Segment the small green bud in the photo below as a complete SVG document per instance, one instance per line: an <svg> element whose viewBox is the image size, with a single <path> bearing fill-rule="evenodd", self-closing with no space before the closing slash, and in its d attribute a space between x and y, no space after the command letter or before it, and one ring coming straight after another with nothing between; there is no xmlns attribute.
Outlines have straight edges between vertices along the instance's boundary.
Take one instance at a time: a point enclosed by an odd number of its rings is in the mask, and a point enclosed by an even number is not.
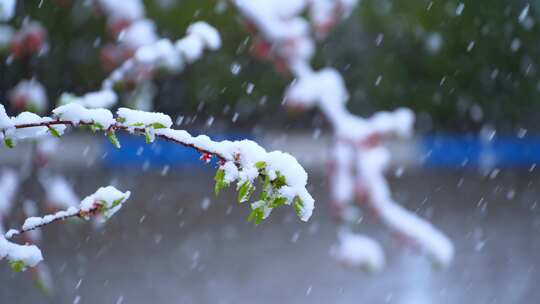
<svg viewBox="0 0 540 304"><path fill-rule="evenodd" d="M10 261L9 264L11 269L16 272L21 272L25 270L26 268L26 266L24 262L20 260L15 260L17 261Z"/></svg>
<svg viewBox="0 0 540 304"><path fill-rule="evenodd" d="M48 129L52 136L53 135L54 137L58 137L59 138L61 136L59 132L53 127L52 126L48 126Z"/></svg>
<svg viewBox="0 0 540 304"><path fill-rule="evenodd" d="M9 148L13 148L15 147L15 143L13 139L8 137L5 137L4 140L5 145Z"/></svg>

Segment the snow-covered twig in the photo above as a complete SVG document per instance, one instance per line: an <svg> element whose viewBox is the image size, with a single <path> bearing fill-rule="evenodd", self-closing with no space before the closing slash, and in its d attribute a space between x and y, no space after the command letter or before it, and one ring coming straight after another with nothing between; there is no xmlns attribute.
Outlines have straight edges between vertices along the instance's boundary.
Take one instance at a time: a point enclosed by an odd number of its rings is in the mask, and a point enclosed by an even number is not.
<svg viewBox="0 0 540 304"><path fill-rule="evenodd" d="M62 211L42 217L31 217L26 219L20 230L11 229L4 235L0 237L0 260L5 258L8 259L13 270L17 271L21 271L29 267L35 267L43 258L42 254L38 247L34 245L19 245L9 241L12 237L32 231L57 221L65 220L72 217L87 218L96 214L103 214L105 218L109 218L116 213L130 196L130 191L122 192L111 186L107 186L99 189L93 194L83 199L78 207L71 207L66 210Z"/></svg>
<svg viewBox="0 0 540 304"><path fill-rule="evenodd" d="M258 200L251 205L252 211L250 219L258 223L267 217L274 208L284 205L293 205L298 216L305 221L309 220L314 207L314 200L306 189L307 181L307 173L292 155L278 151L268 152L253 141L246 140L217 142L204 135L192 136L187 131L171 129L172 121L170 117L164 114L119 108L116 119L108 109L88 109L78 104L72 103L53 109L54 117L42 117L28 112L24 112L15 117L9 117L1 105L0 110L0 132L4 141L8 147L13 147L18 138L31 138L49 134L59 137L64 133L66 126L88 126L95 131L103 131L115 146L121 146L114 132L121 130L134 134L143 135L148 143L153 142L158 137L194 149L202 153L202 158L208 162L214 156L219 159L220 167L216 175L216 193L224 187L236 182L240 202L247 201L255 191L255 182L258 178L262 184L262 190Z"/></svg>
<svg viewBox="0 0 540 304"><path fill-rule="evenodd" d="M140 85L150 80L158 71L163 70L173 73L177 73L183 70L187 64L190 64L201 58L205 49L216 50L221 46L221 39L216 29L204 22L195 22L187 28L187 36L181 39L174 41L167 39L160 39L150 43L138 47L134 52L134 56L124 61L122 65L116 69L102 82L102 86L100 90L93 92L89 92L82 96L76 96L65 92L60 98L60 104L77 103L90 108L109 108L115 105L118 101L118 97L114 90L118 86L126 85L126 83L133 85Z"/></svg>

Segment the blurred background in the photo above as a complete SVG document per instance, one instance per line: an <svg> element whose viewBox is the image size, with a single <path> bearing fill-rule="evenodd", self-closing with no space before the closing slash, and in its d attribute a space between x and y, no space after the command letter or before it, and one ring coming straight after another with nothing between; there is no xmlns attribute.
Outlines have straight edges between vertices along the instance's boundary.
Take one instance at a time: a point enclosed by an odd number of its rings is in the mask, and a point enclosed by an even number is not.
<svg viewBox="0 0 540 304"><path fill-rule="evenodd" d="M67 135L46 166L48 171L63 174L82 198L108 183L133 193L127 207L99 230L88 224L72 223L52 225L43 230L42 247L55 289L45 291L33 285L30 276L0 266L0 303L421 303L529 303L540 296L538 288L540 260L538 185L540 177L536 164L540 161L539 112L540 1L416 1L364 0L317 48L315 67L333 66L342 73L352 97L347 107L356 114L366 117L378 111L407 106L417 114L414 139L390 143L394 164L388 175L395 199L435 225L452 239L456 248L455 262L447 269L435 270L427 259L395 241L378 222L367 217L357 228L382 242L389 263L381 273L369 274L341 267L328 253L336 240L336 225L328 212L327 151L332 144L328 122L318 111L288 112L282 105L283 92L292 79L277 73L272 66L253 59L249 53L249 38L233 10L224 9L211 0L144 0L148 17L154 21L161 37L181 38L190 22L203 20L217 27L224 41L221 50L207 54L180 74L161 76L154 80L153 108L171 115L177 126L194 134L207 133L216 139L252 138L268 149L281 149L295 155L310 174L309 188L318 204L312 221L304 224L282 209L257 228L246 221L249 208L236 204L233 191L217 198L213 194L213 169L198 160L198 154L160 141L148 147L139 139L120 137L124 149L116 150L101 136L74 131ZM21 1L17 5L17 16L7 23L17 28L31 20L40 22L47 32L47 51L19 61L8 46L0 56L0 100L12 115L18 113L14 103L8 101L13 88L23 79L37 78L44 86L50 111L63 91L80 94L97 89L110 70L106 47L112 40L104 16L95 13L88 1ZM19 172L35 145L21 142L14 151L1 147L0 165ZM18 199L39 200L42 190L28 185ZM7 222L15 227L23 217L16 214Z"/></svg>

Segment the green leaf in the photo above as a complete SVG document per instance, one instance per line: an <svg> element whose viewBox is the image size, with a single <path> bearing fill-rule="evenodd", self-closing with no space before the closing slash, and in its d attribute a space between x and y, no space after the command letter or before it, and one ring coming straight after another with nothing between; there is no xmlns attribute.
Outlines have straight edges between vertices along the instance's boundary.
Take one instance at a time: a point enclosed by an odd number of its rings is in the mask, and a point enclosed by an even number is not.
<svg viewBox="0 0 540 304"><path fill-rule="evenodd" d="M127 120L123 117L118 117L117 116L116 121L120 123L123 123Z"/></svg>
<svg viewBox="0 0 540 304"><path fill-rule="evenodd" d="M238 202L241 203L246 201L249 200L255 189L255 188L251 182L250 181L246 181L240 186L238 194Z"/></svg>
<svg viewBox="0 0 540 304"><path fill-rule="evenodd" d="M279 172L277 172L277 178L272 181L272 186L277 189L282 187L286 185L286 180L284 176L279 174Z"/></svg>
<svg viewBox="0 0 540 304"><path fill-rule="evenodd" d="M16 272L21 272L25 270L26 268L26 266L24 262L20 260L15 260L17 261L10 261L9 264L11 269Z"/></svg>
<svg viewBox="0 0 540 304"><path fill-rule="evenodd" d="M248 222L252 222L256 225L258 225L263 221L264 217L264 212L261 207L254 209L253 209L248 217Z"/></svg>
<svg viewBox="0 0 540 304"><path fill-rule="evenodd" d="M119 141L114 132L115 131L110 131L106 133L109 140L116 148L120 148L121 146Z"/></svg>
<svg viewBox="0 0 540 304"><path fill-rule="evenodd" d="M223 169L218 169L214 178L215 182L216 182L215 187L215 191L216 197L220 193L223 187L227 186L228 185L224 182L225 172Z"/></svg>
<svg viewBox="0 0 540 304"><path fill-rule="evenodd" d="M100 206L99 210L107 220L108 219L114 214L112 214L109 212L124 201L125 197L122 197L118 199L113 201L111 205L109 207L105 201L100 201L101 206Z"/></svg>
<svg viewBox="0 0 540 304"><path fill-rule="evenodd" d="M90 127L93 133L94 132L95 132L99 130L103 130L104 129L103 125L97 122L94 122Z"/></svg>
<svg viewBox="0 0 540 304"><path fill-rule="evenodd" d="M150 135L150 131L147 127L145 130L145 140L147 144L149 144L153 142L153 138L151 134Z"/></svg>
<svg viewBox="0 0 540 304"><path fill-rule="evenodd" d="M152 124L152 128L157 129L162 129L166 128L166 126L158 122L156 122Z"/></svg>
<svg viewBox="0 0 540 304"><path fill-rule="evenodd" d="M49 131L54 137L58 137L59 138L61 136L59 132L53 127L52 126L48 126Z"/></svg>
<svg viewBox="0 0 540 304"><path fill-rule="evenodd" d="M5 145L9 148L13 148L15 147L15 143L12 138L6 137L5 136L4 141Z"/></svg>
<svg viewBox="0 0 540 304"><path fill-rule="evenodd" d="M125 197L122 197L114 201L113 202L111 205L111 207L107 209L111 209L122 203L124 201Z"/></svg>
<svg viewBox="0 0 540 304"><path fill-rule="evenodd" d="M136 127L140 127L144 126L144 123L140 122L136 123L131 124L131 126Z"/></svg>
<svg viewBox="0 0 540 304"><path fill-rule="evenodd" d="M260 161L255 164L255 165L257 169L264 169L262 168L266 167L266 162L262 161Z"/></svg>
<svg viewBox="0 0 540 304"><path fill-rule="evenodd" d="M295 197L293 201L293 205L295 209L297 215L300 216L304 207L303 201L297 196L298 197Z"/></svg>
<svg viewBox="0 0 540 304"><path fill-rule="evenodd" d="M284 197L276 197L270 204L270 208L276 208L284 205L287 201L288 200Z"/></svg>

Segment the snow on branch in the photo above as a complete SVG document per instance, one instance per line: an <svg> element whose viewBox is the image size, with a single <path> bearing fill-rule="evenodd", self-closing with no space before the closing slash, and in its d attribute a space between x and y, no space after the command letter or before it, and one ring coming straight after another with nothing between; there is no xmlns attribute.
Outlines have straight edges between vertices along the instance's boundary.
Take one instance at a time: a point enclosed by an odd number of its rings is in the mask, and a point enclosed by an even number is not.
<svg viewBox="0 0 540 304"><path fill-rule="evenodd" d="M204 50L216 50L220 48L221 44L221 39L216 29L204 22L196 22L188 27L187 32L187 36L176 41L172 41L168 39L160 39L140 47L135 51L134 56L126 61L109 76L103 83L103 89L111 89L122 81L126 81L127 77L131 75L138 75L137 79L130 79L136 83L150 78L152 74L159 70L165 70L172 73L177 73L184 69L185 65L190 64L201 58ZM137 71L144 71L144 73L134 73Z"/></svg>
<svg viewBox="0 0 540 304"><path fill-rule="evenodd" d="M75 217L87 219L91 216L101 214L107 219L114 215L122 206L130 196L130 191L122 192L111 186L99 188L94 194L88 196L80 202L79 207L71 207L66 210L61 211L41 217L31 217L26 219L20 230L11 229L4 236L0 235L0 260L4 258L8 260L12 269L16 271L22 271L29 267L34 267L44 259L39 248L34 245L21 245L8 241L13 237L42 227L57 221L61 221Z"/></svg>
<svg viewBox="0 0 540 304"><path fill-rule="evenodd" d="M64 93L60 98L59 104L77 103L90 108L110 108L118 102L118 97L114 90L122 86L144 83L152 78L157 72L164 71L171 73L178 73L182 71L186 65L190 64L201 58L205 49L212 50L216 50L220 48L221 44L221 39L219 34L215 28L204 22L195 22L188 27L187 32L187 36L176 41L172 41L168 39L161 39L142 45L135 50L134 56L126 60L121 66L116 69L102 82L102 88L98 91L88 93L82 96L78 96L68 93Z"/></svg>
<svg viewBox="0 0 540 304"><path fill-rule="evenodd" d="M339 218L343 219L355 216L351 205L354 200L360 203L367 202L369 208L377 214L385 224L395 232L405 237L427 254L435 263L445 266L451 262L454 252L452 243L447 237L421 218L399 206L393 201L389 187L384 177L384 173L390 161L390 153L382 144L382 139L395 136L408 137L413 132L414 114L409 109L399 109L393 112L380 112L367 119L355 115L349 112L346 105L350 97L340 73L328 67L315 72L310 64L315 48L314 34L318 39L324 37L340 18L348 16L356 4L357 0L229 0L228 2L241 14L249 31L255 36L251 49L255 56L273 63L279 71L289 71L295 78L285 93L284 102L286 106L302 109L316 107L325 115L333 127L336 139L332 155L331 181L333 206ZM337 257L360 265L364 263L370 268L378 268L373 261L384 261L384 259L374 258L376 254L361 254L361 250L346 248L353 247L374 247L362 237L357 238L344 236L340 237L341 247L346 254ZM303 15L307 11L307 20ZM356 252L356 257L351 257Z"/></svg>
<svg viewBox="0 0 540 304"><path fill-rule="evenodd" d="M88 126L94 131L104 132L112 143L119 149L121 145L115 134L118 131L125 131L129 133L144 136L148 144L158 137L196 150L202 154L201 159L207 161L214 157L219 160L220 166L215 177L216 183L215 189L217 194L225 187L235 183L238 191L238 201L243 202L249 200L256 190L255 183L258 179L262 185L258 199L251 206L252 211L248 219L258 224L267 217L274 208L284 205L291 205L302 220L307 221L311 216L314 206L314 201L306 188L308 175L292 155L278 151L268 152L253 141L246 140L213 142L207 135L191 136L187 131L171 129L172 121L170 117L164 114L140 111L123 108L118 109L116 118L108 109L88 109L76 103L72 103L53 109L53 117L41 117L24 112L15 117L9 117L0 105L0 137L8 147L14 147L17 139L42 136L48 134L60 137L68 126Z"/></svg>
<svg viewBox="0 0 540 304"><path fill-rule="evenodd" d="M385 259L383 251L379 244L370 238L362 235L355 234L349 231L343 230L338 235L339 241L339 245L332 247L331 254L341 263L346 266L356 268L360 268L372 273L379 272L384 267Z"/></svg>

